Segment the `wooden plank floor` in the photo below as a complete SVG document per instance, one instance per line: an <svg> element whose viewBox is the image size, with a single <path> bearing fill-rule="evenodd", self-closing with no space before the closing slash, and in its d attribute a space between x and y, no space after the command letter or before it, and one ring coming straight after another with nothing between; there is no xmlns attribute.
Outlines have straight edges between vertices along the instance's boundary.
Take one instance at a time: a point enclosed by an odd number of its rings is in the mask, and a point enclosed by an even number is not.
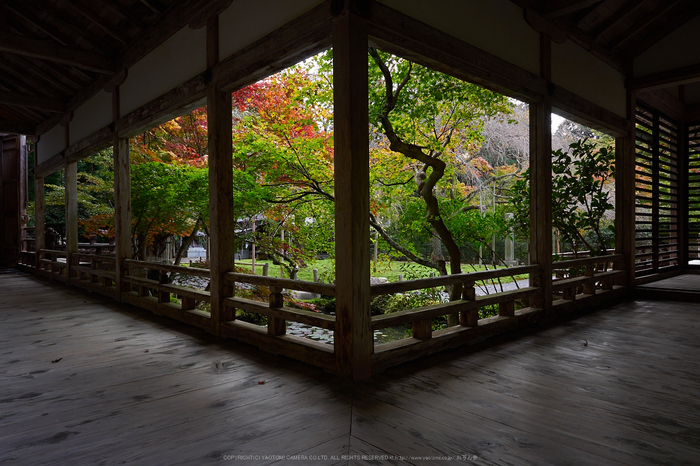
<svg viewBox="0 0 700 466"><path fill-rule="evenodd" d="M700 274L683 274L642 285L638 288L648 289L665 290L685 291L700 292Z"/></svg>
<svg viewBox="0 0 700 466"><path fill-rule="evenodd" d="M700 310L696 304L640 301L626 303L477 352L455 351L395 368L366 382L345 382L301 363L262 354L244 345L219 341L197 330L79 291L17 273L0 275L0 465L157 465L229 463L238 464L352 464L615 465L700 465Z"/></svg>
<svg viewBox="0 0 700 466"><path fill-rule="evenodd" d="M652 282L637 286L636 290L636 294L641 298L669 300L679 300L692 302L696 302L700 301L700 274L681 274L676 276Z"/></svg>

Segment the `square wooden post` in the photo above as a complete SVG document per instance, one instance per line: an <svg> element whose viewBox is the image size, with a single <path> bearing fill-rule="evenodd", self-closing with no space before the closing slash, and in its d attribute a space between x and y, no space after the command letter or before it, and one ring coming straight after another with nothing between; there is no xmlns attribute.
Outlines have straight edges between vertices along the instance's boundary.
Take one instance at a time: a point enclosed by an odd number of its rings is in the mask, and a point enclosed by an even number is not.
<svg viewBox="0 0 700 466"><path fill-rule="evenodd" d="M115 208L115 283L118 299L120 299L121 293L128 290L122 279L127 273L127 268L124 260L132 258L131 235L131 188L129 139L120 137L115 128L113 139ZM115 125L120 117L120 96L119 87L115 86L112 93L113 118Z"/></svg>
<svg viewBox="0 0 700 466"><path fill-rule="evenodd" d="M227 309L224 301L230 293L224 276L234 268L235 246L235 222L233 206L232 122L232 102L230 93L218 90L215 84L211 84L207 91L208 141L209 162L210 266L210 283L211 333L219 335L221 323L227 321ZM219 56L218 45L218 16L212 16L207 23L207 63L210 70L218 61Z"/></svg>
<svg viewBox="0 0 700 466"><path fill-rule="evenodd" d="M44 177L35 177L35 182L34 186L35 194L35 251L34 261L35 271L38 271L40 264L39 260L40 258L40 250L45 248L45 200Z"/></svg>
<svg viewBox="0 0 700 466"><path fill-rule="evenodd" d="M74 256L78 251L78 213L77 190L77 163L73 162L65 164L65 216L66 238L66 275L67 281L69 284L72 277L72 268Z"/></svg>
<svg viewBox="0 0 700 466"><path fill-rule="evenodd" d="M631 287L634 281L635 269L635 232L636 228L635 221L635 127L636 99L634 92L628 92L627 100L628 135L615 138L615 190L616 196L615 201L616 231L615 252L624 256L622 266L626 272L621 284Z"/></svg>
<svg viewBox="0 0 700 466"><path fill-rule="evenodd" d="M539 287L540 291L534 304L544 310L546 315L551 309L552 305L552 180L551 143L551 117L552 105L550 96L544 96L542 101L529 105L530 133L530 239L529 246L531 263L541 265L541 274L531 274L530 279L531 286ZM541 33L541 74L548 82L551 78L551 40L549 36Z"/></svg>
<svg viewBox="0 0 700 466"><path fill-rule="evenodd" d="M359 379L367 378L372 374L371 359L373 351L373 338L370 305L369 163L368 110L368 43L366 21L350 12L347 6L334 20L333 28L334 80L335 167L336 303L336 324L334 338L337 369L343 375Z"/></svg>

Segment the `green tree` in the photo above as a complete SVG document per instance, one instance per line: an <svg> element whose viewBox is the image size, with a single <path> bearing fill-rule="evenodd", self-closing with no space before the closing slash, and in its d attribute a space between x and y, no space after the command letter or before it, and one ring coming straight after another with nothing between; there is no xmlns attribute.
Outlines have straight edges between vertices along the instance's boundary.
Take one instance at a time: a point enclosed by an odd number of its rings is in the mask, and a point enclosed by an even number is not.
<svg viewBox="0 0 700 466"><path fill-rule="evenodd" d="M568 151L557 149L552 152L552 226L561 236L565 243L570 244L575 255L584 248L594 255L606 254L606 250L611 246L612 222L606 222L606 216L614 207L611 201L610 183L614 178L614 149L609 146L601 146L585 138L571 143ZM529 169L515 184L513 194L513 204L515 208L514 224L520 235L527 236L529 231Z"/></svg>
<svg viewBox="0 0 700 466"><path fill-rule="evenodd" d="M388 142L389 149L405 157L413 171L414 188L424 205L424 229L440 242L448 254L451 273L461 273L461 250L447 219L449 213L458 216L474 209L454 193L455 167L467 160L471 162L482 139L481 131L485 121L511 111L511 105L506 97L430 69L370 48L370 121L377 137L380 133ZM375 217L371 214L371 224L387 242L417 263L436 269L442 276L447 274L446 262L434 251L430 258L420 257L390 237ZM451 299L458 299L460 290L456 286L451 291Z"/></svg>

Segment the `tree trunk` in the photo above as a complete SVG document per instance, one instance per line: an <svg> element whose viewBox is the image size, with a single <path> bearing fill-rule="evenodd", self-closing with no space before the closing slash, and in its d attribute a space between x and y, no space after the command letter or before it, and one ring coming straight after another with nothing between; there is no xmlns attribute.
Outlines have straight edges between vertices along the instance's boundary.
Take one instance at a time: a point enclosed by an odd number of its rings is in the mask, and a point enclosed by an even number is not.
<svg viewBox="0 0 700 466"><path fill-rule="evenodd" d="M176 254L174 262L175 265L179 265L185 252L187 251L199 231L200 225L200 219L198 218L192 231L190 235L184 238Z"/></svg>

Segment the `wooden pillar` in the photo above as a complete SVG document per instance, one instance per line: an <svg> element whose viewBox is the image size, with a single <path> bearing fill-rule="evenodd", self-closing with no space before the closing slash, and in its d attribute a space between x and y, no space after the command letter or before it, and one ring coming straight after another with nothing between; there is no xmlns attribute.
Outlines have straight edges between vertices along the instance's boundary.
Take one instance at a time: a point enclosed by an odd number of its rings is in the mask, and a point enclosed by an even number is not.
<svg viewBox="0 0 700 466"><path fill-rule="evenodd" d="M40 257L39 250L45 248L45 202L44 177L35 177L34 188L35 192L35 266L38 271Z"/></svg>
<svg viewBox="0 0 700 466"><path fill-rule="evenodd" d="M211 84L207 91L209 172L210 258L211 333L219 335L221 323L233 319L226 310L225 299L230 294L224 278L226 273L233 270L235 255L235 223L233 207L232 123L232 102L230 93L219 91L215 84ZM212 16L207 23L207 64L210 69L218 62L219 54L218 16Z"/></svg>
<svg viewBox="0 0 700 466"><path fill-rule="evenodd" d="M678 251L677 255L679 264L682 269L686 269L688 264L688 237L687 220L689 199L688 198L688 141L689 137L688 130L688 124L684 122L679 122L678 159L677 158L678 172L676 177L678 202L676 206L678 243Z"/></svg>
<svg viewBox="0 0 700 466"><path fill-rule="evenodd" d="M120 137L115 128L113 136L114 173L115 213L115 246L116 264L115 283L118 296L124 291L128 288L122 279L126 274L126 267L124 260L132 258L131 235L131 187L130 166L129 139ZM120 91L119 86L115 86L112 92L113 121L116 124L120 117Z"/></svg>
<svg viewBox="0 0 700 466"><path fill-rule="evenodd" d="M72 275L71 270L72 261L74 257L73 254L78 253L78 217L77 186L77 163L74 162L65 164L65 216L66 238L66 264L67 262L66 276L69 281Z"/></svg>
<svg viewBox="0 0 700 466"><path fill-rule="evenodd" d="M336 291L336 323L334 340L337 367L341 374L359 379L371 376L371 356L373 352L373 338L370 307L369 198L368 97L367 56L368 40L366 22L347 9L333 20L335 149L335 179Z"/></svg>
<svg viewBox="0 0 700 466"><path fill-rule="evenodd" d="M531 264L539 264L541 268L541 274L532 274L530 278L531 286L542 288L534 304L543 309L547 313L551 310L552 302L552 206L551 117L552 105L550 96L544 96L541 102L530 104L529 110L530 132L530 238L529 246ZM545 34L541 34L541 75L549 82L551 78L551 38Z"/></svg>
<svg viewBox="0 0 700 466"><path fill-rule="evenodd" d="M615 202L616 230L615 252L624 256L622 266L626 272L623 284L630 287L634 284L635 255L636 251L635 246L635 141L635 126L636 100L634 92L628 92L627 116L628 122L628 134L623 137L617 137L615 141L616 158L615 165L616 176L615 181L616 198Z"/></svg>

